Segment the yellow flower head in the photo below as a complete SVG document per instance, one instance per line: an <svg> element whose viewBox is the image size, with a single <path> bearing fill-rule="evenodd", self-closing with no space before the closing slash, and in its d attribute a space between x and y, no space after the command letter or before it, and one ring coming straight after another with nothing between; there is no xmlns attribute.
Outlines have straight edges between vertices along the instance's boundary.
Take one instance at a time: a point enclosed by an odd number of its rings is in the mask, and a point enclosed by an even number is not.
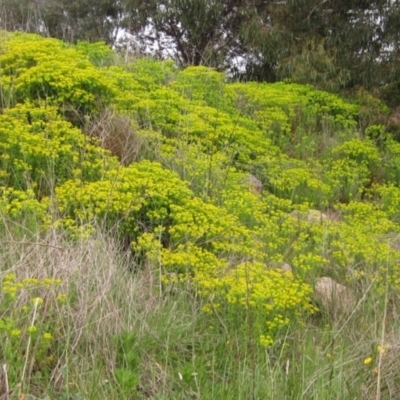
<svg viewBox="0 0 400 400"><path fill-rule="evenodd" d="M50 278L46 278L42 280L41 283L42 285L46 286L50 286L53 282L54 281Z"/></svg>
<svg viewBox="0 0 400 400"><path fill-rule="evenodd" d="M372 362L372 357L367 357L369 358L364 359L364 365L370 365Z"/></svg>
<svg viewBox="0 0 400 400"><path fill-rule="evenodd" d="M57 297L57 301L61 303L65 303L68 297L66 294L59 294Z"/></svg>
<svg viewBox="0 0 400 400"><path fill-rule="evenodd" d="M12 273L8 274L7 274L4 279L6 281L15 281L16 277L16 275Z"/></svg>
<svg viewBox="0 0 400 400"><path fill-rule="evenodd" d="M18 329L15 329L11 331L11 335L15 337L19 337L21 333L22 332Z"/></svg>
<svg viewBox="0 0 400 400"><path fill-rule="evenodd" d="M44 301L43 298L39 297L35 297L37 298L32 298L31 301L34 305L39 305L43 304Z"/></svg>
<svg viewBox="0 0 400 400"><path fill-rule="evenodd" d="M28 327L27 332L31 334L35 333L37 331L37 327L33 325L32 325Z"/></svg>
<svg viewBox="0 0 400 400"><path fill-rule="evenodd" d="M383 354L390 348L390 345L386 344L382 346L380 345L378 345L377 348L378 353Z"/></svg>

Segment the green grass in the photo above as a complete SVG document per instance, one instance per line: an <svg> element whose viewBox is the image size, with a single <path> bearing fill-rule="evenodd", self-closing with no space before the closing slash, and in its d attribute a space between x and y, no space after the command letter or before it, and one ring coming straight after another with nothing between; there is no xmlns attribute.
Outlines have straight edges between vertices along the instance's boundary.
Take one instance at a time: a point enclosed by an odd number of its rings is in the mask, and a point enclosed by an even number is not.
<svg viewBox="0 0 400 400"><path fill-rule="evenodd" d="M400 357L398 298L392 293L382 296L366 289L352 315L334 317L323 310L311 317L303 328L289 328L280 334L281 339L269 348L262 348L243 327L235 331L235 320L241 316L202 313L202 300L193 287L168 287L161 284L157 266L149 264L133 272L129 271L129 260L112 238L98 231L91 239L72 243L58 232L32 233L28 237L10 226L0 234L2 277L12 272L20 279L29 277L62 279L59 292L68 293L68 301L53 316L47 309L38 309L37 326L51 320L54 337L49 352L54 361L38 369L27 368L6 358L4 336L0 348L2 363L2 396L9 399L25 398L76 399L354 399L396 399L400 390L399 377ZM16 314L12 307L18 308L18 301L6 307L2 293L1 319ZM34 346L29 350L28 365L39 356ZM390 345L381 356L376 347L380 345ZM7 374L12 368L14 373L12 382ZM363 362L372 357L370 365ZM392 299L388 305L385 299Z"/></svg>

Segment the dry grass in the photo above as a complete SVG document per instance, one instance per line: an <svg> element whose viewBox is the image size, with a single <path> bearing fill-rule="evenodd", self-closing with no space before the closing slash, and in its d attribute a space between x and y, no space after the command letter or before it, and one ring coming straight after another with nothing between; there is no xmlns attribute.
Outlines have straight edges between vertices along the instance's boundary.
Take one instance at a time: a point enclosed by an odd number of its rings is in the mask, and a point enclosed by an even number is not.
<svg viewBox="0 0 400 400"><path fill-rule="evenodd" d="M122 331L136 330L145 334L147 324L142 324L144 317L158 306L158 298L153 289L153 276L147 269L133 274L129 271L128 258L123 257L119 246L114 240L99 233L90 239L74 243L54 231L39 234L15 233L16 228L2 233L0 240L0 263L2 267L1 276L11 273L17 274L18 280L34 277L40 279L48 278L61 279L62 283L57 291L69 294L69 303L58 310L58 340L64 347L52 372L52 384L57 390L66 391L67 387L82 390L95 383L97 378L102 375L104 385L112 380L115 363L115 339ZM64 372L68 369L68 375Z"/></svg>
<svg viewBox="0 0 400 400"><path fill-rule="evenodd" d="M98 118L87 125L84 130L90 137L93 137L99 140L99 145L108 150L115 156L117 156L123 165L128 165L135 161L137 161L143 145L143 139L135 131L133 127L133 122L127 117L120 115L116 115L111 109L105 109L99 116Z"/></svg>
<svg viewBox="0 0 400 400"><path fill-rule="evenodd" d="M395 303L385 304L383 299L368 292L358 308L349 318L329 322L329 315L322 314L319 320L312 321L302 330L287 332L285 341L267 351L255 348L249 349L241 345L247 341L238 331L228 340L216 317L201 314L201 300L191 288L160 288L158 266L148 265L142 269L133 271L130 259L115 239L99 230L91 239L72 242L58 231L35 233L7 221L5 230L0 233L0 252L1 278L10 273L15 273L19 279L35 277L41 279L49 277L63 280L58 292L68 293L69 301L58 309L55 323L57 330L57 358L52 366L49 382L34 382L32 372L28 367L19 387L11 387L7 381L7 365L3 365L0 377L2 399L12 399L24 394L27 398L144 399L232 399L247 399L250 393L254 398L273 399L322 399L355 398L365 400L396 400L400 394L400 345L398 334L400 321ZM129 337L133 344L126 352L137 356L137 381L133 389L123 391L116 375L122 365L117 343L120 337ZM377 352L377 345L388 345L383 354ZM364 360L373 357L371 364L364 366ZM209 324L217 328L210 332Z"/></svg>

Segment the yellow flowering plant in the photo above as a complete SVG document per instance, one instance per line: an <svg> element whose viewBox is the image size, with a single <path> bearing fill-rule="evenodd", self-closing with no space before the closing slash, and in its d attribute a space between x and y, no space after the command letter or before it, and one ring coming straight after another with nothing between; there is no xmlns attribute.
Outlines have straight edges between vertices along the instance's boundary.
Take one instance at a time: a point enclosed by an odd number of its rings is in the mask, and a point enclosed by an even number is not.
<svg viewBox="0 0 400 400"><path fill-rule="evenodd" d="M50 373L57 356L53 341L58 336L57 323L61 305L58 305L58 297L66 295L57 294L61 280L49 278L40 279L32 278L18 279L14 273L8 273L3 279L0 294L1 299L0 320L0 334L2 338L0 346L0 352L3 362L7 364L9 384L15 386L21 377L24 365L28 363L33 366L35 371L42 376Z"/></svg>
<svg viewBox="0 0 400 400"><path fill-rule="evenodd" d="M51 39L44 40L36 35L22 34L11 34L6 36L0 52L0 62L2 66L2 75L1 79L2 87L6 89L4 95L9 106L13 106L18 103L31 102L39 103L44 102L49 105L53 105L60 108L69 107L76 110L81 117L91 112L98 111L100 105L109 102L114 94L112 87L102 73L92 65L80 45L80 51L68 46L57 40ZM74 117L73 121L79 124L79 118Z"/></svg>
<svg viewBox="0 0 400 400"><path fill-rule="evenodd" d="M111 65L110 52L101 44L66 45L56 40L21 34L6 34L0 53L5 108L0 120L0 210L8 218L35 218L42 227L64 230L77 239L90 236L99 224L116 233L133 252L139 264L147 261L159 267L164 285L185 283L201 294L207 310L224 307L227 313L238 313L241 328L249 316L254 323L254 335L263 346L269 346L289 324L298 322L315 310L310 302L313 277L329 273L345 281L356 282L367 278L381 286L389 270L389 283L398 289L398 251L382 241L382 236L398 230L398 173L395 167L400 149L392 139L385 144L393 171L383 166L383 153L372 140L360 138L356 130L360 107L337 96L303 85L287 83L227 83L222 74L204 67L191 67L181 72L170 62L141 59L127 65ZM79 128L91 126L105 106L127 120L126 128L143 147L134 163L123 165L107 151L100 147L101 141L89 137ZM10 326L7 332L14 338L27 332L27 327ZM278 266L285 261L291 264L294 272L282 272ZM307 218L312 211L322 216L316 223ZM258 190L248 184L249 179L257 180ZM340 216L335 220L328 218L329 211Z"/></svg>

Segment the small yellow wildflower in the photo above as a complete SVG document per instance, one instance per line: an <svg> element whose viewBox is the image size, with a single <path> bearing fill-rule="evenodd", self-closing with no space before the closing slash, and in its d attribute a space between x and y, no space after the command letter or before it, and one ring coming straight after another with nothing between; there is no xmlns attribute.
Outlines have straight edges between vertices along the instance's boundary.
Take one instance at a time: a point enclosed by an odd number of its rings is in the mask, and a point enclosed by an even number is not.
<svg viewBox="0 0 400 400"><path fill-rule="evenodd" d="M11 287L3 288L3 292L11 295L12 296L16 294L17 290L18 289L14 286Z"/></svg>
<svg viewBox="0 0 400 400"><path fill-rule="evenodd" d="M270 347L268 346L272 345L273 341L272 337L269 335L260 335L259 340L260 345L266 347Z"/></svg>
<svg viewBox="0 0 400 400"><path fill-rule="evenodd" d="M331 353L327 353L326 357L329 359L333 358L332 357L332 354Z"/></svg>
<svg viewBox="0 0 400 400"><path fill-rule="evenodd" d="M44 301L43 298L39 297L35 297L37 298L33 298L32 297L31 302L36 305L40 305L43 304Z"/></svg>
<svg viewBox="0 0 400 400"><path fill-rule="evenodd" d="M46 340L52 340L52 334L48 332L47 332L43 334L43 339Z"/></svg>
<svg viewBox="0 0 400 400"><path fill-rule="evenodd" d="M24 285L29 286L33 286L38 285L39 282L37 278L24 278L22 281Z"/></svg>
<svg viewBox="0 0 400 400"><path fill-rule="evenodd" d="M369 358L364 359L364 365L370 365L372 362L372 357L367 357Z"/></svg>
<svg viewBox="0 0 400 400"><path fill-rule="evenodd" d="M53 282L54 281L50 278L46 278L42 280L41 284L45 286L50 286Z"/></svg>
<svg viewBox="0 0 400 400"><path fill-rule="evenodd" d="M16 279L16 275L12 273L8 274L7 274L4 279L6 281L14 281Z"/></svg>
<svg viewBox="0 0 400 400"><path fill-rule="evenodd" d="M212 307L209 305L211 304L207 304L202 307L202 311L206 313L210 313L212 311Z"/></svg>
<svg viewBox="0 0 400 400"><path fill-rule="evenodd" d="M377 348L378 353L383 354L390 348L390 345L386 344L382 346L380 345L378 345Z"/></svg>
<svg viewBox="0 0 400 400"><path fill-rule="evenodd" d="M31 334L35 333L37 331L37 327L33 325L32 325L28 327L27 332Z"/></svg>
<svg viewBox="0 0 400 400"><path fill-rule="evenodd" d="M11 331L11 335L15 337L19 337L21 333L22 332L18 329L15 329Z"/></svg>
<svg viewBox="0 0 400 400"><path fill-rule="evenodd" d="M57 297L57 301L61 303L65 303L68 297L66 294L59 294Z"/></svg>

